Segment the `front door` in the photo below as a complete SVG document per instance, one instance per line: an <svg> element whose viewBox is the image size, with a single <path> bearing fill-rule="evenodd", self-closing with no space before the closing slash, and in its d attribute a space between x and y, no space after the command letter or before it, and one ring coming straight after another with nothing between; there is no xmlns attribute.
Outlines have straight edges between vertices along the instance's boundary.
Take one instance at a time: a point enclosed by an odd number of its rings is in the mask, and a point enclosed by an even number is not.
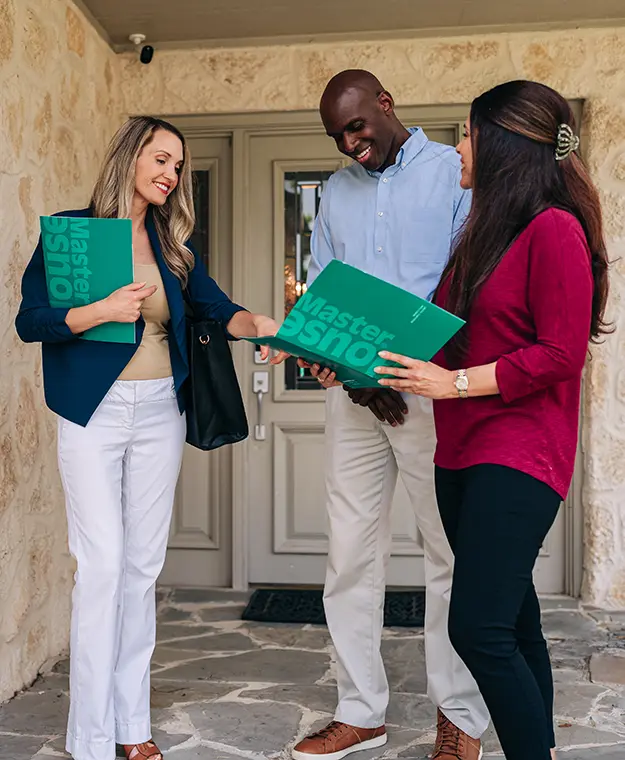
<svg viewBox="0 0 625 760"><path fill-rule="evenodd" d="M278 368L260 364L252 346L243 346L242 375L252 432L246 459L249 529L249 556L248 579L251 584L323 584L327 549L324 478L324 391L291 360ZM249 184L247 190L247 256L245 276L254 284L250 291L253 309L274 315L279 323L304 290L310 250L310 232L327 177L346 162L320 128L314 131L292 134L259 132L248 137ZM393 586L416 586L424 584L423 554L413 512L400 480L393 505L393 546L386 583ZM540 591L563 592L564 522L561 515L539 558L536 577ZM460 110L456 121L431 119L425 129L431 139L450 144L456 144L465 109ZM411 123L424 123L417 117Z"/></svg>
<svg viewBox="0 0 625 760"><path fill-rule="evenodd" d="M176 495L167 558L160 582L167 585L186 586L230 586L232 582L232 489L231 472L232 452L228 447L212 452L203 452L186 444ZM189 135L188 139L194 167L194 202L196 214L196 227L192 243L210 273L227 292L231 292L232 188L232 142L229 136Z"/></svg>
<svg viewBox="0 0 625 760"><path fill-rule="evenodd" d="M210 455L189 449L185 455L164 582L198 585L322 584L327 550L324 481L324 391L291 362L276 368L260 363L252 345L239 343L234 350L251 429L250 441ZM180 117L175 120L189 138L195 168L204 173L209 188L196 203L210 248L209 271L229 293L252 310L273 315L280 322L304 289L309 253L310 232L324 184L330 174L345 164L332 141L324 135L316 115L295 115ZM412 511L400 481L393 505L393 546L387 581L392 586L413 586L424 584L422 550ZM569 590L579 587L569 566L565 566L565 549L579 543L579 519L572 520L573 500L562 511L540 554L536 570L536 585L544 593L560 593ZM400 109L399 114L405 124L421 124L431 139L455 145L468 110L464 105Z"/></svg>

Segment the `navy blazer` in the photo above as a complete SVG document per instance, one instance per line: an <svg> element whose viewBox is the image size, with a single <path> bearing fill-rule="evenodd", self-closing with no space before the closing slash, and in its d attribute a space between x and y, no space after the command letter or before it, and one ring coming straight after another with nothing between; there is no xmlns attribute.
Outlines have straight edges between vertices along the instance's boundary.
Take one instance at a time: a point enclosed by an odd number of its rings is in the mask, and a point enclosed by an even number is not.
<svg viewBox="0 0 625 760"><path fill-rule="evenodd" d="M65 418L85 427L98 406L135 353L141 341L145 324L141 316L137 323L135 344L111 343L82 340L78 335L72 333L65 321L68 308L50 308L46 284L41 238L25 271L22 282L22 300L16 320L17 333L24 342L42 342L45 400L50 409ZM150 208L146 217L146 228L162 278L171 317L168 329L169 348L174 381L180 412L184 411L182 388L189 373L185 319L185 299L191 305L196 317L217 320L225 327L235 313L244 309L232 302L207 273L204 265L195 252L195 265L189 274L187 287L184 294L179 279L167 268ZM57 216L89 217L93 215L90 209L60 212Z"/></svg>

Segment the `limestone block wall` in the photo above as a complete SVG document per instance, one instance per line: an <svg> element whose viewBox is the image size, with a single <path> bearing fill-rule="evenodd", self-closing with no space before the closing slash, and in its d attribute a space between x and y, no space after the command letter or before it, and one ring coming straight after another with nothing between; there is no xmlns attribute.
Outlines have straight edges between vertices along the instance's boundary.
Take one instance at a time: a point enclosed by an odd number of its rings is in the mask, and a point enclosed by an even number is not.
<svg viewBox="0 0 625 760"><path fill-rule="evenodd" d="M401 105L455 103L469 103L477 94L502 81L519 78L537 79L560 90L567 98L583 98L586 102L583 127L587 138L587 155L594 178L601 190L610 251L614 260L610 312L619 329L604 345L593 348L588 370L587 395L584 411L584 499L586 531L584 599L604 607L625 607L625 296L625 29L605 29L536 33L522 33L440 39L391 40L380 43L318 44L212 50L157 51L151 65L141 65L133 55L121 56L120 66L124 108L129 113L149 112L167 114L314 109L328 77L346 67L366 68L375 72Z"/></svg>
<svg viewBox="0 0 625 760"><path fill-rule="evenodd" d="M120 121L117 59L71 2L65 0L0 0L0 228L3 232L0 247L0 501L0 702L35 677L41 664L67 646L72 565L67 549L63 498L56 467L55 418L44 408L39 347L20 344L12 325L18 305L20 277L38 238L38 215L86 205L106 143Z"/></svg>
<svg viewBox="0 0 625 760"><path fill-rule="evenodd" d="M13 320L19 301L19 278L37 240L38 214L85 205L107 142L125 113L173 114L314 109L327 78L344 67L364 67L375 71L401 104L468 103L477 94L500 81L518 77L538 79L559 88L566 97L586 99L584 122L590 166L602 193L610 250L613 257L611 315L619 328L616 334L591 352L584 414L585 600L606 607L625 607L625 200L625 30L591 30L358 43L158 52L150 66L142 66L133 55L115 56L70 0L0 0L0 226L2 230L0 294L0 702L35 677L43 662L58 655L67 645L72 566L67 550L63 499L56 467L55 420L44 406L39 348L20 344L14 333Z"/></svg>

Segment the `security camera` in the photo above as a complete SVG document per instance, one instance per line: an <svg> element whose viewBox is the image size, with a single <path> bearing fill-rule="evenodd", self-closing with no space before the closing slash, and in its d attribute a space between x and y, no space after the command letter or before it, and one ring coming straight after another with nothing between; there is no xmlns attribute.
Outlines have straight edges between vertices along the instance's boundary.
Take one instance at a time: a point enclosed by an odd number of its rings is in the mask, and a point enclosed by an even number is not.
<svg viewBox="0 0 625 760"><path fill-rule="evenodd" d="M147 65L152 61L154 54L154 48L149 45L142 46L142 44L146 38L145 34L135 33L129 36L129 39L133 44L139 53L139 58L142 63Z"/></svg>
<svg viewBox="0 0 625 760"><path fill-rule="evenodd" d="M140 54L140 61L144 64L148 64L152 61L154 53L154 47L147 45L142 47Z"/></svg>

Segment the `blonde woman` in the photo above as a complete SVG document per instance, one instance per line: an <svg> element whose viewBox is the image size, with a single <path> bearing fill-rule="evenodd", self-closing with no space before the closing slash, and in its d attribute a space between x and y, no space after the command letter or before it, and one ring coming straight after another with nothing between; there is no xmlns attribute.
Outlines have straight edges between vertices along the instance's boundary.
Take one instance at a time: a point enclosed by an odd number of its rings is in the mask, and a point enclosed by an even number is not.
<svg viewBox="0 0 625 760"><path fill-rule="evenodd" d="M155 583L164 561L176 482L178 477L186 431L182 387L188 375L184 309L186 299L197 315L218 320L231 337L275 334L278 326L268 317L251 314L229 300L186 244L194 227L191 164L183 135L174 126L152 117L134 117L113 137L88 209L63 212L59 216L131 218L136 280L103 300L76 309L49 307L40 241L22 279L22 301L15 325L23 342L42 342L45 396L49 408L58 414L59 465L66 497L70 551L77 561L72 614L70 674L70 711L66 747L75 760L113 760L118 742L130 760L160 760L160 752L150 737L150 661L155 642ZM77 340L85 330L106 322L137 322L137 338L134 345Z"/></svg>

